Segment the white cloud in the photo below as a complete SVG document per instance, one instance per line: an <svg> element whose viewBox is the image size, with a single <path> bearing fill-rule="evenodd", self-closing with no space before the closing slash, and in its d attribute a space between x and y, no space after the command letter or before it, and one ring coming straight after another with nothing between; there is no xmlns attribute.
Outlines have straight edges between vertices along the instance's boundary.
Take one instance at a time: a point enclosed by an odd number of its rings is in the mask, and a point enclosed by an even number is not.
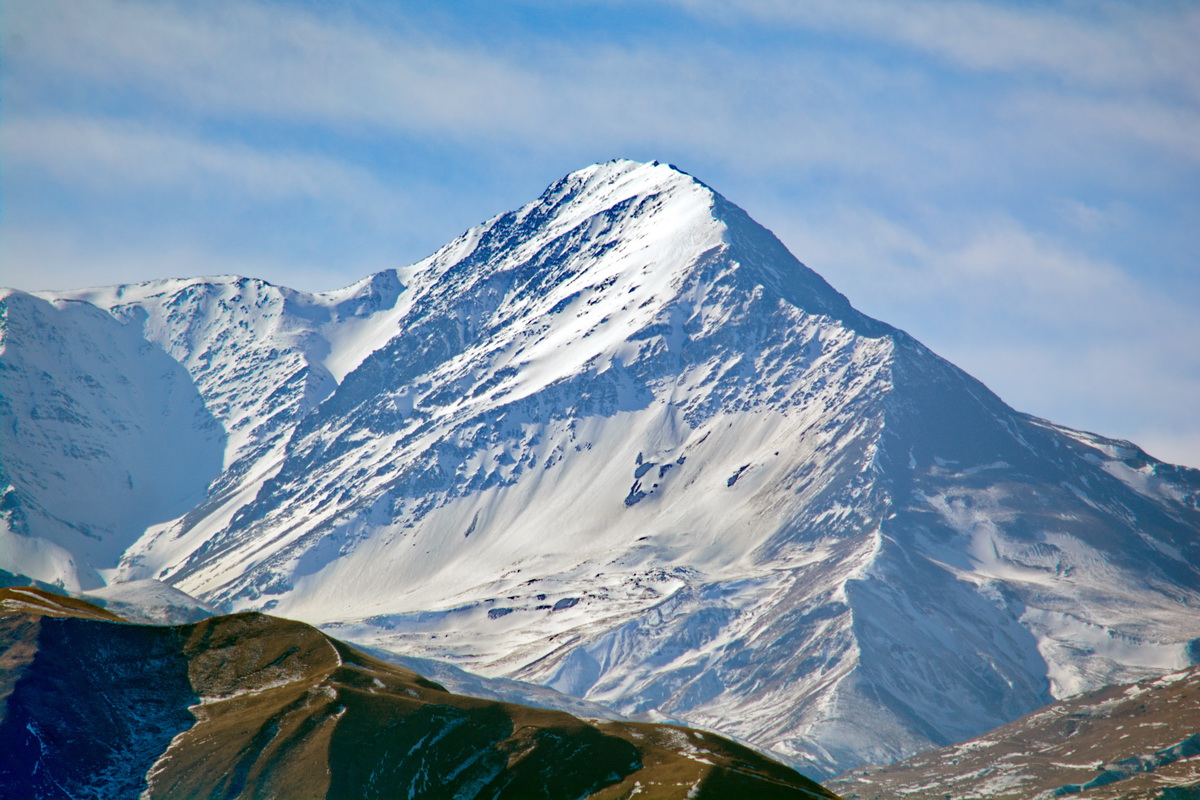
<svg viewBox="0 0 1200 800"><path fill-rule="evenodd" d="M0 222L0 284L27 289L102 285L171 276L241 273L302 289L327 291L379 269L397 266L402 242L410 242L406 255L415 260L466 226L460 221L443 219L446 192L411 179L395 189L364 168L330 156L200 138L189 131L97 117L59 115L6 118L0 132L9 207ZM49 216L16 208L11 200L34 187L48 198L40 201L60 210ZM341 242L313 241L331 235L341 236Z"/></svg>
<svg viewBox="0 0 1200 800"><path fill-rule="evenodd" d="M1159 326L1174 318L1180 325L1195 316L1189 308L1168 297L1160 297L1116 264L1090 257L1049 236L1035 233L1010 218L942 215L924 222L921 229L861 208L841 208L819 219L782 226L779 232L818 269L867 307L883 303L897 308L907 305L948 318L989 308L987 319L1021 316L1038 320L1038 328L1071 329L1086 322L1087 330L1123 330L1126 319L1165 306L1176 309L1173 315L1156 317Z"/></svg>
<svg viewBox="0 0 1200 800"><path fill-rule="evenodd" d="M337 199L393 215L403 204L401 197L381 184L371 173L336 159L306 153L256 149L238 142L222 143L169 129L155 128L139 123L75 115L8 119L0 130L0 146L11 169L35 169L64 184L112 193L135 193L147 190L202 191L216 182L254 199L278 200L299 197Z"/></svg>
<svg viewBox="0 0 1200 800"><path fill-rule="evenodd" d="M431 39L411 32L370 29L342 16L322 17L284 6L243 3L176 4L90 0L15 2L9 26L24 44L10 47L9 96L42 95L60 90L62 77L85 93L141 92L159 104L206 117L314 123L337 130L372 128L405 135L434 136L476 147L489 143L534 150L583 147L600 157L623 155L632 147L661 146L665 154L693 152L720 159L738 158L759 169L782 164L865 171L901 160L902 149L875 133L877 111L855 103L855 92L887 97L896 78L884 69L854 66L852 81L819 58L802 55L768 64L743 51L736 52L710 42L701 50L653 43L570 46L531 37L520 46L474 46Z"/></svg>
<svg viewBox="0 0 1200 800"><path fill-rule="evenodd" d="M323 19L285 6L250 3L214 2L201 4L128 2L105 0L29 0L12 3L9 16L10 33L21 45L8 47L18 70L23 66L72 75L89 82L154 93L167 100L208 110L354 124L363 122L418 129L454 127L521 112L523 104L537 93L532 90L535 75L513 71L507 63L478 52L469 53L440 47L415 36L404 38L371 30L344 18Z"/></svg>
<svg viewBox="0 0 1200 800"><path fill-rule="evenodd" d="M1200 116L1161 97L1092 96L1034 85L993 90L987 101L942 92L933 78L917 70L797 48L762 53L714 39L696 44L598 41L568 46L530 34L519 43L468 44L425 36L399 21L393 29L367 27L345 14L262 3L156 3L103 0L12 1L9 33L7 94L22 108L22 97L63 91L64 82L85 96L137 92L166 108L203 118L318 124L332 130L428 137L474 149L488 147L541 153L568 150L596 159L641 152L671 160L715 161L743 172L833 170L896 185L931 186L1056 165L1077 152L1096 165L1117 161L1110 155L1131 141L1198 160ZM1200 20L1200 14L1141 14L1114 5L1091 21L1052 11L1021 10L984 3L780 3L760 0L736 6L697 0L690 7L804 27L833 27L947 51L955 64L1096 71L1096 80L1128 85L1175 85L1199 57L1176 42Z"/></svg>
<svg viewBox="0 0 1200 800"><path fill-rule="evenodd" d="M1125 228L1130 224L1131 210L1128 204L1112 202L1099 206L1089 204L1070 198L1062 198L1052 204L1059 219L1067 224L1069 228L1090 235L1105 231Z"/></svg>
<svg viewBox="0 0 1200 800"><path fill-rule="evenodd" d="M1136 144L1147 151L1200 165L1200 109L1144 97L1117 96L1101 98L1085 96L1069 96L1041 91L1030 91L1008 101L1005 113L1019 125L1026 142L1035 139L1045 143L1044 150L1058 158L1078 163L1090 160L1094 163L1106 152L1113 153L1127 143Z"/></svg>
<svg viewBox="0 0 1200 800"><path fill-rule="evenodd" d="M979 166L989 163L1019 168L1077 169L1084 164L1111 170L1133 144L1163 160L1179 157L1200 164L1200 15L1200 7L1178 4L1108 2L1069 6L1065 4L1009 4L971 0L917 0L913 2L818 0L748 0L734 4L716 0L661 0L724 24L823 33L833 32L862 40L898 44L959 70L1002 74L1003 81L989 87L974 83L974 92L935 98L909 87L909 96L921 105L911 109L888 107L874 121L876 125L901 125L912 115L931 138L929 152L943 154L943 165L957 175L980 176ZM919 150L919 139L900 130L910 156ZM938 135L939 125L955 124L951 135Z"/></svg>
<svg viewBox="0 0 1200 800"><path fill-rule="evenodd" d="M1200 51L1195 44L1200 38L1200 10L1186 4L1106 2L1070 6L1049 4L1005 4L972 0L911 0L902 4L883 0L809 0L799 3L788 0L743 0L735 5L718 0L674 0L678 5L698 13L815 30L838 30L901 43L971 69L995 71L1031 70L1086 84L1127 87L1172 86L1200 98Z"/></svg>

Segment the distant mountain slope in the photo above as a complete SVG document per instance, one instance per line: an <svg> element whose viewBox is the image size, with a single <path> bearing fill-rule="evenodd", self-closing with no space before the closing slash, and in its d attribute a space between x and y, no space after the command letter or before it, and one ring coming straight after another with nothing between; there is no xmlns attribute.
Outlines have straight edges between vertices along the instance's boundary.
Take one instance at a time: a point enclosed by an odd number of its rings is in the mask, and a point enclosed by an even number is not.
<svg viewBox="0 0 1200 800"><path fill-rule="evenodd" d="M1019 720L956 746L926 752L892 766L857 769L829 783L847 798L890 800L951 797L957 800L1031 800L1056 797L1079 797L1085 800L1183 800L1200 795L1200 667L1128 685L1117 686L1059 701Z"/></svg>
<svg viewBox="0 0 1200 800"><path fill-rule="evenodd" d="M204 500L210 482L221 474L224 434L184 366L145 340L137 325L124 325L105 310L85 302L51 302L22 293L0 291L0 506L5 520L0 524L1 569L90 589L105 584L97 569L115 568L126 551L151 525L176 518Z"/></svg>
<svg viewBox="0 0 1200 800"><path fill-rule="evenodd" d="M616 161L573 172L528 205L480 224L417 265L372 276L342 291L313 296L236 277L7 297L0 367L0 462L8 485L0 516L0 568L91 589L98 580L160 579L224 610L265 610L319 624L334 635L413 656L447 660L479 674L533 681L637 716L677 719L730 734L822 776L972 737L1070 693L1183 668L1199 655L1188 644L1200 635L1200 471L1160 463L1131 444L1064 428L1012 410L983 386L900 331L866 317L743 212L699 181L667 165ZM128 504L167 453L137 461L151 399L182 432L162 477L179 502ZM61 476L94 474L114 497L95 512L66 500ZM129 400L110 365L176 364L136 374L156 386ZM30 339L31 322L59 332L53 349ZM193 383L172 390L181 368ZM96 441L77 453L63 442Z"/></svg>
<svg viewBox="0 0 1200 800"><path fill-rule="evenodd" d="M791 770L714 735L644 723L588 723L562 713L456 695L410 671L381 662L299 623L248 613L174 627L113 624L107 612L83 602L28 588L0 589L0 797L299 798L585 798L831 798L835 796Z"/></svg>
<svg viewBox="0 0 1200 800"><path fill-rule="evenodd" d="M182 624L197 621L215 615L215 610L210 606L173 587L153 579L146 579L112 585L83 594L82 598L116 614L129 621L153 624Z"/></svg>

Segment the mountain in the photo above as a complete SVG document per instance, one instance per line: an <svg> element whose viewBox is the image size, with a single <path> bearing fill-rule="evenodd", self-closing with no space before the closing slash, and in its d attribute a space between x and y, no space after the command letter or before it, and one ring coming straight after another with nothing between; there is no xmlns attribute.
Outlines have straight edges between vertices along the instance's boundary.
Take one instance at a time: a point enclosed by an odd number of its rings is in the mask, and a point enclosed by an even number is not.
<svg viewBox="0 0 1200 800"><path fill-rule="evenodd" d="M687 729L633 722L587 722L562 713L453 694L416 673L376 660L303 624L250 612L172 627L125 624L104 609L32 588L0 588L0 797L286 798L547 798L772 798L800 800L837 797L791 770L721 737Z"/></svg>
<svg viewBox="0 0 1200 800"><path fill-rule="evenodd" d="M1200 796L1200 667L1132 684L1115 686L1063 700L965 743L920 754L892 766L857 769L829 784L847 798L870 800L953 797L957 800L1029 800L1076 796L1093 800L1191 800Z"/></svg>
<svg viewBox="0 0 1200 800"><path fill-rule="evenodd" d="M82 594L82 598L91 603L106 609L128 621L150 624L181 624L198 621L214 615L216 611L212 607L169 585L153 579L147 579L116 584Z"/></svg>
<svg viewBox="0 0 1200 800"><path fill-rule="evenodd" d="M0 366L0 568L82 591L129 580L160 580L222 610L259 610L311 622L340 637L407 656L438 659L486 676L536 682L638 718L680 720L743 740L819 777L966 739L1076 692L1168 673L1200 660L1200 471L1161 463L1131 444L1059 426L1011 409L985 387L902 332L862 314L743 211L697 180L668 165L613 161L567 175L530 204L473 228L425 260L326 294L306 294L244 278L173 280L72 292L4 294Z"/></svg>

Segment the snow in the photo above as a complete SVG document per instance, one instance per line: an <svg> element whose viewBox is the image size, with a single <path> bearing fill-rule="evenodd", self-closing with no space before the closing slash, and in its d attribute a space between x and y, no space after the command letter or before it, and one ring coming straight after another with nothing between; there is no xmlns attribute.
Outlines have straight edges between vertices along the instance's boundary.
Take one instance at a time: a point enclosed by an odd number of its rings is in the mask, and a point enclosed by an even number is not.
<svg viewBox="0 0 1200 800"><path fill-rule="evenodd" d="M196 621L213 615L214 609L209 605L174 587L155 579L143 579L105 586L82 594L83 599L97 603L116 614L131 621L155 624L182 624Z"/></svg>
<svg viewBox="0 0 1200 800"><path fill-rule="evenodd" d="M0 452L4 453L4 473L24 512L20 518L9 517L3 538L6 556L50 559L56 564L49 578L78 589L102 585L96 570L115 567L124 552L151 523L181 515L203 499L208 483L220 473L224 434L206 407L185 369L161 350L148 346L137 332L90 304L60 299L53 302L15 291L5 298L0 398ZM30 545L12 535L33 537L62 550Z"/></svg>
<svg viewBox="0 0 1200 800"><path fill-rule="evenodd" d="M1120 634L1109 627L1091 623L1071 613L1050 611L1042 609L1029 609L1022 618L1022 622L1041 635L1041 649L1046 659L1054 697L1063 698L1094 689L1097 683L1091 673L1096 662L1108 662L1139 670L1146 674L1177 671L1188 665L1186 650L1179 642L1157 642ZM1075 653L1086 654L1086 659L1071 656Z"/></svg>
<svg viewBox="0 0 1200 800"><path fill-rule="evenodd" d="M709 188L666 165L616 161L573 172L532 203L473 228L427 259L317 296L230 275L30 296L12 292L0 364L13 419L26 421L59 390L87 412L94 464L61 448L68 422L38 423L39 447L0 440L1 480L26 518L0 513L0 568L93 590L158 594L163 582L222 610L260 609L321 624L334 634L413 656L441 659L490 677L538 681L637 717L678 719L745 739L817 774L892 758L1012 720L1061 694L1161 673L1185 663L1200 594L1196 475L1151 460L1134 447L1024 416L899 331L863 317L773 237ZM66 503L55 473L99 487L87 503ZM163 490L154 499L111 484L124 474ZM37 317L43 337L18 336ZM49 378L17 382L17 369ZM118 389L133 375L142 393Z"/></svg>
<svg viewBox="0 0 1200 800"><path fill-rule="evenodd" d="M86 597L96 598L112 601L150 606L185 605L202 608L204 604L176 588L157 580L138 580L99 588L86 593Z"/></svg>

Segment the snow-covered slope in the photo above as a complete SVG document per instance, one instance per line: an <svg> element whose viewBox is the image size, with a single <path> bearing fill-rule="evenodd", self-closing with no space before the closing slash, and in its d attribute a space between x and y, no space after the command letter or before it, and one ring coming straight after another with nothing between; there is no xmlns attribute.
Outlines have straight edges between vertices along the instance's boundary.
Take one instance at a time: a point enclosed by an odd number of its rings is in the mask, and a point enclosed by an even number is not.
<svg viewBox="0 0 1200 800"><path fill-rule="evenodd" d="M1013 411L977 382L903 333L861 314L736 206L672 166L616 161L579 171L554 184L537 201L469 231L426 260L328 295L307 295L243 279L175 281L22 300L108 309L124 334L184 367L223 434L220 467L195 474L213 482L200 502L146 519L140 540L112 540L123 554L113 579L159 579L226 609L265 609L322 624L337 635L410 655L448 660L480 674L536 681L629 714L666 715L737 736L824 775L975 735L1069 693L1184 667L1200 627L1200 471L1160 464L1129 444L1073 431ZM30 477L5 448L2 462L16 493L10 516L24 512ZM31 364L43 357L10 331L0 361ZM16 548L14 572L48 574Z"/></svg>
<svg viewBox="0 0 1200 800"><path fill-rule="evenodd" d="M177 517L203 501L208 484L221 473L221 453L226 436L201 397L186 369L162 350L149 344L134 326L124 325L94 305L62 299L48 300L6 290L0 293L0 499L0 551L6 562L0 566L47 581L59 581L75 589L103 586L98 569L111 568L150 525Z"/></svg>
<svg viewBox="0 0 1200 800"><path fill-rule="evenodd" d="M144 624L180 625L195 622L215 615L213 608L182 591L160 581L152 579L144 579L115 584L82 594L83 598L127 620Z"/></svg>

